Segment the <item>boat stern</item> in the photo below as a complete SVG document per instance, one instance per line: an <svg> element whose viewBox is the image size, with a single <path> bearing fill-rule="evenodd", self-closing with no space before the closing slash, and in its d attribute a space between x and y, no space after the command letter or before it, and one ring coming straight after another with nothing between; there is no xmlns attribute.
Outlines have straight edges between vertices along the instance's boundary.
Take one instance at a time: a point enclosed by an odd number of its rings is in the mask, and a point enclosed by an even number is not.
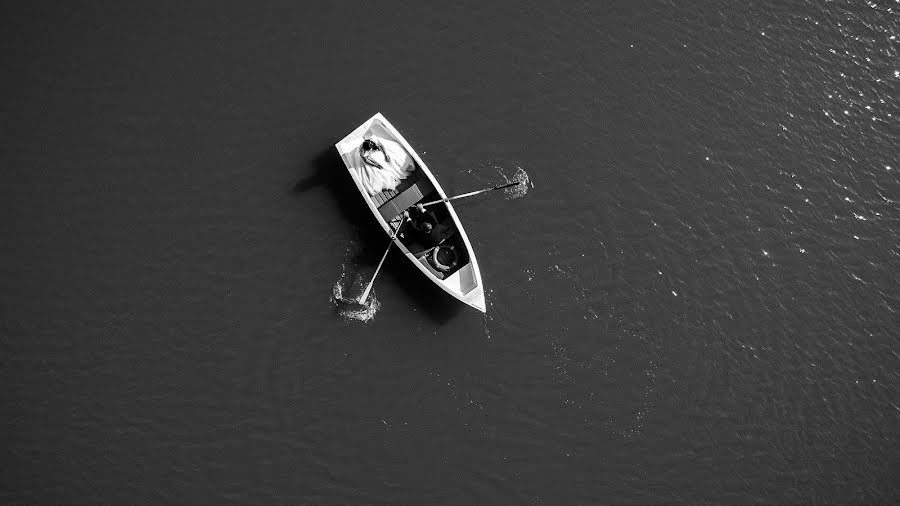
<svg viewBox="0 0 900 506"><path fill-rule="evenodd" d="M484 293L480 288L477 290L477 294L472 294L472 296L467 296L464 302L474 308L479 310L483 313L486 313L486 303Z"/></svg>
<svg viewBox="0 0 900 506"><path fill-rule="evenodd" d="M443 281L444 286L457 298L468 305L481 311L486 313L486 308L485 297L480 276L476 266L469 262L457 271Z"/></svg>

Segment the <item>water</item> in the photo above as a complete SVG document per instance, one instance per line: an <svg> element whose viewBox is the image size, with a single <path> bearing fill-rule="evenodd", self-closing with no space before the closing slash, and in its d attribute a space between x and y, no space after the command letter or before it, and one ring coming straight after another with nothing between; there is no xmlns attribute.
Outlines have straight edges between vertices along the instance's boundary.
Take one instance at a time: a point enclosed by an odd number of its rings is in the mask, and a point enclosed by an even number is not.
<svg viewBox="0 0 900 506"><path fill-rule="evenodd" d="M366 4L199 5L3 6L0 54L3 64L0 211L4 228L0 296L3 390L1 498L7 503L469 503L528 504L701 502L896 503L900 406L898 348L898 115L900 20L896 1L777 3L483 3L389 6ZM481 265L488 301L486 316L463 306L429 285L400 255L388 255L367 307L344 304L364 288L387 243L330 146L379 110L403 132L451 195L528 177L523 193L492 192L456 204Z"/></svg>

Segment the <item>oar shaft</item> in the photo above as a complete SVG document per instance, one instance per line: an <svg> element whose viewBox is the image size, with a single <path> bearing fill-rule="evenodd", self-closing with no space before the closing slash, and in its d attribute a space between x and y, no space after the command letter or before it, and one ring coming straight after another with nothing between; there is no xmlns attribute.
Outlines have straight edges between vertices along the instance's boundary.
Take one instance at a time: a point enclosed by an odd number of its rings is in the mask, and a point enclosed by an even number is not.
<svg viewBox="0 0 900 506"><path fill-rule="evenodd" d="M487 189L483 190L475 191L468 193L446 198L435 201L424 203L423 206L428 206L436 204L443 203L458 199L476 195L490 190L492 189Z"/></svg>
<svg viewBox="0 0 900 506"><path fill-rule="evenodd" d="M374 285L374 282L383 264L403 223L405 216L402 216L400 221L397 227L394 231L391 237L390 242L387 248L378 264L374 273L372 279L364 291L359 300L359 304L364 304L370 292Z"/></svg>
<svg viewBox="0 0 900 506"><path fill-rule="evenodd" d="M516 185L521 184L521 180L490 188L475 191L438 200L422 204L424 208L425 207L439 203L443 203L458 199L472 196L490 191L501 189Z"/></svg>

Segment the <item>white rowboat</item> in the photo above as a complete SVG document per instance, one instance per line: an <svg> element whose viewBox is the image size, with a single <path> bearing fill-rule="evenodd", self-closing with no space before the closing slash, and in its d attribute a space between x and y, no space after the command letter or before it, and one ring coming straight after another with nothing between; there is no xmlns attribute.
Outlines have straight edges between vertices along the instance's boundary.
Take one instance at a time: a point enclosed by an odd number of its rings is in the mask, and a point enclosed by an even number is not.
<svg viewBox="0 0 900 506"><path fill-rule="evenodd" d="M485 299L481 276L473 249L453 207L449 202L440 203L429 207L437 221L436 232L426 237L416 233L408 220L401 220L404 211L417 204L447 198L446 194L420 157L404 138L381 114L377 113L335 145L356 185L373 214L389 236L393 236L397 226L401 226L393 240L402 253L431 281L449 294L468 305L485 313ZM362 142L373 136L392 141L400 145L413 160L415 168L394 190L384 190L371 196L357 174L359 159L357 154Z"/></svg>

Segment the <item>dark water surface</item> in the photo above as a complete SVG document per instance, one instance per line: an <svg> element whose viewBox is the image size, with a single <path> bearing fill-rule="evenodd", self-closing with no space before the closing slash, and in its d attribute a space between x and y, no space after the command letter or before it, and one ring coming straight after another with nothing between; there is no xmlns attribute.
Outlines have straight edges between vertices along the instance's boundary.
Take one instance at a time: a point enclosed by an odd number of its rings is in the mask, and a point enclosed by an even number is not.
<svg viewBox="0 0 900 506"><path fill-rule="evenodd" d="M0 498L5 503L323 503L562 504L589 503L892 503L900 497L900 354L900 203L900 4L877 0L865 2L615 2L274 3L261 8L234 1L161 8L156 3L4 4L0 9L1 112L0 163L2 403ZM333 288L370 276L387 242L330 146L379 110L402 131L451 194L492 186L522 168L535 184L522 199L482 196L456 205L479 257L489 300L486 316L436 291L395 251L376 283L377 311L368 323L347 318L331 302Z"/></svg>

